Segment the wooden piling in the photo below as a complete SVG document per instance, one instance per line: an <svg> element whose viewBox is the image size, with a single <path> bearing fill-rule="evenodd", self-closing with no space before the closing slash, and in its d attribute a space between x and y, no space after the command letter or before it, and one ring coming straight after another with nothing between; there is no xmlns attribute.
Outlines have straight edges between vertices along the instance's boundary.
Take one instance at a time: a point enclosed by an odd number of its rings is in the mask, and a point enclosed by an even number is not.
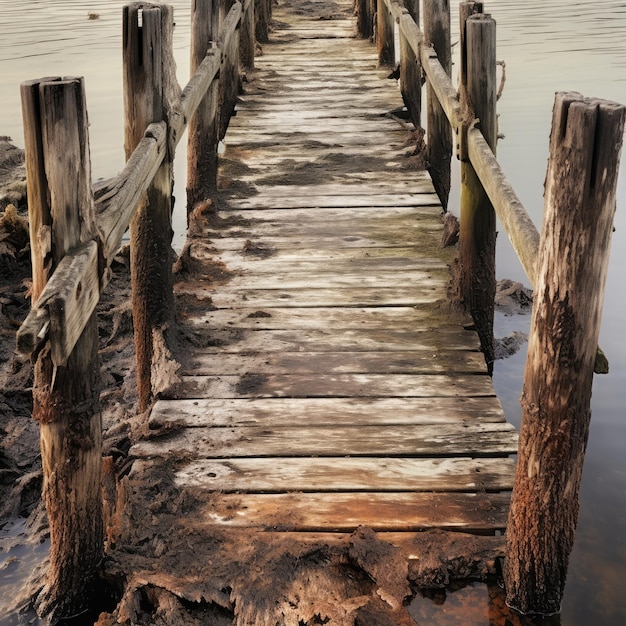
<svg viewBox="0 0 626 626"><path fill-rule="evenodd" d="M409 42L409 41L402 28L400 28L399 38L400 42L400 84L403 101L409 112L411 120L418 129L421 125L421 117L422 99L421 95L422 87L422 74L420 61ZM419 7L413 7L414 16L407 8L403 9L403 18L412 17L417 25L419 22Z"/></svg>
<svg viewBox="0 0 626 626"><path fill-rule="evenodd" d="M239 55L241 64L244 69L250 70L254 69L255 39L255 28L254 5L254 0L245 0L243 3L243 12L241 20Z"/></svg>
<svg viewBox="0 0 626 626"><path fill-rule="evenodd" d="M33 417L40 423L40 440L44 481L43 491L50 527L50 562L45 585L37 600L38 612L52 621L80 612L83 608L85 589L93 577L103 554L103 526L101 492L102 427L99 400L98 335L96 317L93 311L73 347L60 345L68 335L67 328L58 328L56 313L72 305L57 298L49 300L50 341L38 352L34 370L33 399ZM25 82L21 87L25 136L33 278L32 301L37 300L52 273L66 254L94 238L96 233L94 204L92 195L87 116L83 80L79 78L58 79ZM99 291L97 276L92 284L79 284L80 291ZM65 348L70 351L68 357L54 358L65 353Z"/></svg>
<svg viewBox="0 0 626 626"><path fill-rule="evenodd" d="M234 111L241 86L239 73L240 29L242 10L241 1L233 2L220 28L218 39L218 45L222 53L222 64L220 72L219 89L219 139L224 139L230 118Z"/></svg>
<svg viewBox="0 0 626 626"><path fill-rule="evenodd" d="M377 0L377 45L378 49L379 65L392 67L395 63L394 26L393 16L387 6L385 0Z"/></svg>
<svg viewBox="0 0 626 626"><path fill-rule="evenodd" d="M538 273L523 391L521 401L523 411L516 479L508 521L506 562L504 570L508 604L524 613L559 613L578 516L578 495L589 429L591 392L616 198L616 187L620 152L623 138L625 107L608 101L584 98L577 93L558 93L554 107Z"/></svg>
<svg viewBox="0 0 626 626"><path fill-rule="evenodd" d="M137 385L140 411L146 411L153 399L151 370L153 363L155 335L163 332L173 312L172 279L172 227L171 223L172 201L172 160L170 155L165 158L148 190L146 200L140 204L131 223L131 271L134 331L137 363ZM141 4L137 3L124 7L124 90L125 112L125 146L127 160L141 139L148 124L167 119L169 105L168 100L175 78L172 48L173 14L170 6Z"/></svg>
<svg viewBox="0 0 626 626"><path fill-rule="evenodd" d="M429 168L435 189L444 209L447 209L451 183L452 135L450 123L442 106L439 102L431 85L427 82L427 144ZM451 60L450 9L449 0L433 0L424 4L423 26L425 43L433 46L443 70L450 76L452 64Z"/></svg>
<svg viewBox="0 0 626 626"><path fill-rule="evenodd" d="M219 139L218 121L218 82L214 81L198 108L189 121L188 132L187 165L187 210L188 216L197 204L213 196L217 188L218 148ZM220 20L220 0L195 0L192 4L191 27L191 76L193 76L207 54L213 42L217 42Z"/></svg>
<svg viewBox="0 0 626 626"><path fill-rule="evenodd" d="M374 35L374 23L375 5L373 0L356 0L355 5L357 16L357 28L360 36L365 39L371 39Z"/></svg>
<svg viewBox="0 0 626 626"><path fill-rule="evenodd" d="M466 159L461 165L461 196L459 254L461 266L461 294L474 319L489 371L493 370L493 327L495 290L496 286L495 265L496 222L494 209L471 163ZM496 37L495 22L489 15L477 14L467 18L466 25L465 47L462 52L462 66L466 67L465 84L461 85L462 105L468 120L475 119L487 143L495 154L497 137L496 98L496 68L495 47Z"/></svg>
<svg viewBox="0 0 626 626"><path fill-rule="evenodd" d="M271 16L272 12L271 7L272 0L254 0L255 4L255 32L256 40L261 43L265 43L269 42L269 36Z"/></svg>

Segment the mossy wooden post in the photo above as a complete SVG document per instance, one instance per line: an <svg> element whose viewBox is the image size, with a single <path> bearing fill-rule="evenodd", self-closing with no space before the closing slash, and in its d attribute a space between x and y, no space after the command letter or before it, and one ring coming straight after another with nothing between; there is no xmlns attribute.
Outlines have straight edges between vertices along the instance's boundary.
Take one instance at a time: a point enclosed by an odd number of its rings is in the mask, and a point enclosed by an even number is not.
<svg viewBox="0 0 626 626"><path fill-rule="evenodd" d="M394 24L393 17L384 0L377 0L377 44L379 65L392 67L395 62L394 29Z"/></svg>
<svg viewBox="0 0 626 626"><path fill-rule="evenodd" d="M197 204L206 200L215 194L217 185L218 152L218 100L219 82L214 80L199 107L189 121L188 130L187 168L187 213L191 213ZM191 60L190 67L192 77L207 54L216 54L216 50L210 50L212 43L217 41L220 22L220 0L195 0L192 4L191 25Z"/></svg>
<svg viewBox="0 0 626 626"><path fill-rule="evenodd" d="M504 570L508 604L522 612L550 614L559 612L577 522L579 489L589 429L591 392L616 201L616 188L620 153L624 132L625 107L609 101L584 98L578 93L558 93L554 105L537 280L524 383L521 401L523 411L516 478L508 520L506 557Z"/></svg>
<svg viewBox="0 0 626 626"><path fill-rule="evenodd" d="M451 183L452 134L450 123L431 86L427 83L427 144L429 168L435 189L444 209L447 209ZM450 77L452 64L451 58L450 13L450 5L449 0L432 0L424 4L423 26L425 43L433 46L442 67Z"/></svg>
<svg viewBox="0 0 626 626"><path fill-rule="evenodd" d="M411 120L418 129L421 125L421 119L422 99L421 95L422 87L422 74L420 61L413 48L408 40L403 28L401 26L399 35L400 51L400 84L403 101L409 112ZM419 5L416 3L409 3L410 8L403 8L401 20L412 18L416 25L419 25Z"/></svg>
<svg viewBox="0 0 626 626"><path fill-rule="evenodd" d="M173 310L172 279L172 227L171 223L172 201L172 155L166 157L156 174L143 202L139 205L131 223L131 274L134 334L137 363L137 379L139 406L141 411L148 409L153 399L152 378L151 373L156 335L165 331ZM125 150L127 160L141 139L148 124L167 119L168 99L174 72L172 48L173 14L171 6L142 4L125 5L123 24L125 128Z"/></svg>
<svg viewBox="0 0 626 626"><path fill-rule="evenodd" d="M496 220L494 209L471 163L466 158L461 165L461 195L459 253L461 268L461 292L463 300L473 316L490 374L493 368L493 327L495 290L496 286L495 271ZM495 51L496 33L495 22L489 15L477 14L468 18L466 22L465 48L462 52L463 64L466 68L466 83L461 85L462 105L468 121L478 118L478 127L495 155L497 136L496 101L496 62Z"/></svg>
<svg viewBox="0 0 626 626"><path fill-rule="evenodd" d="M45 585L37 600L38 612L52 620L78 613L85 608L85 589L94 576L103 554L103 525L101 491L102 428L99 400L98 333L95 313L91 314L67 358L54 358L59 346L53 344L64 336L65 328L54 328L55 308L65 305L53 298L49 303L50 315L50 339L38 353L34 370L33 399L33 417L40 423L40 440L44 481L43 491L50 527L50 562ZM29 213L33 274L32 301L36 301L56 267L67 253L95 237L96 227L91 181L88 124L83 81L80 77L26 82L21 86L25 136ZM85 290L99 291L97 275L93 284L80 286Z"/></svg>

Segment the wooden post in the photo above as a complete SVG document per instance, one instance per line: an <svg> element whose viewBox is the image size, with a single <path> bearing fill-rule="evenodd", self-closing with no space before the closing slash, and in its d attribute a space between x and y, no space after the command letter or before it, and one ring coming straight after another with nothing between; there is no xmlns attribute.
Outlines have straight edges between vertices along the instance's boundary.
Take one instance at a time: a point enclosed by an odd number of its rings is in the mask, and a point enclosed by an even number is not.
<svg viewBox="0 0 626 626"><path fill-rule="evenodd" d="M33 417L40 423L40 440L44 480L43 491L50 527L50 563L45 586L37 599L38 612L52 621L80 612L84 607L84 591L94 576L103 554L103 524L101 494L102 427L99 399L98 334L96 316L93 312L66 362L54 362L55 342L63 333L54 333L51 320L50 340L38 354L34 370L33 399ZM26 82L21 87L25 136L28 194L33 276L32 301L36 301L52 273L66 253L96 236L95 213L92 194L87 116L83 81L80 77ZM99 290L96 278L96 285L81 285L83 289Z"/></svg>
<svg viewBox="0 0 626 626"><path fill-rule="evenodd" d="M236 0L230 8L221 26L218 42L218 46L222 52L222 65L220 73L219 86L219 140L224 139L229 121L235 108L240 89L239 62L239 44L242 3Z"/></svg>
<svg viewBox="0 0 626 626"><path fill-rule="evenodd" d="M261 43L265 43L269 42L269 35L271 15L271 4L272 0L254 0L255 4L255 32L256 40Z"/></svg>
<svg viewBox="0 0 626 626"><path fill-rule="evenodd" d="M357 27L360 36L365 39L371 39L374 34L374 13L375 13L373 0L356 0L357 22Z"/></svg>
<svg viewBox="0 0 626 626"><path fill-rule="evenodd" d="M444 209L447 209L451 183L452 134L450 123L430 84L427 84L427 142L429 169L436 191ZM432 0L424 4L424 34L425 42L433 46L442 67L450 77L451 69L450 7L449 0Z"/></svg>
<svg viewBox="0 0 626 626"><path fill-rule="evenodd" d="M240 44L239 54L241 63L244 68L250 70L254 70L255 38L255 33L254 0L245 0L243 9L243 13L241 21Z"/></svg>
<svg viewBox="0 0 626 626"><path fill-rule="evenodd" d="M395 62L394 29L394 23L392 15L386 4L386 0L377 0L377 45L378 49L379 65L384 66L393 66Z"/></svg>
<svg viewBox="0 0 626 626"><path fill-rule="evenodd" d="M171 222L172 200L172 157L168 155L158 170L143 202L139 206L131 223L131 267L133 318L137 364L137 381L140 411L148 409L153 399L151 372L155 334L163 331L173 312L172 277L172 229ZM124 6L124 90L125 112L125 147L127 160L141 139L148 124L167 119L168 97L175 76L172 49L173 14L170 5L136 4Z"/></svg>
<svg viewBox="0 0 626 626"><path fill-rule="evenodd" d="M413 49L410 45L402 29L400 27L400 84L403 101L410 115L412 123L418 128L421 127L421 107L422 75L420 62ZM414 15L406 8L403 9L403 18L409 16L419 25L419 6L413 6Z"/></svg>
<svg viewBox="0 0 626 626"><path fill-rule="evenodd" d="M478 331L489 372L493 371L493 327L495 290L496 286L495 271L496 220L494 209L471 163L467 160L461 163L461 195L459 252L461 267L461 294L472 315ZM496 37L495 22L489 15L477 14L470 17L466 23L465 50L461 53L466 70L466 84L461 86L462 106L469 119L479 118L478 127L495 155L497 135L496 102L496 69L495 46Z"/></svg>
<svg viewBox="0 0 626 626"><path fill-rule="evenodd" d="M460 40L460 54L459 81L461 89L465 89L467 84L467 65L466 42L466 24L468 19L473 15L483 13L483 3L472 0L466 0L459 3Z"/></svg>
<svg viewBox="0 0 626 626"><path fill-rule="evenodd" d="M578 495L589 428L591 392L616 198L616 187L626 108L616 103L585 98L575 93L558 93L554 105L538 271L524 384L521 401L523 410L517 471L507 529L507 547L504 571L508 603L523 613L553 614L559 612L578 516Z"/></svg>
<svg viewBox="0 0 626 626"><path fill-rule="evenodd" d="M200 105L190 120L188 125L187 176L187 210L188 216L197 204L206 200L214 195L217 187L218 151L219 136L218 121L218 102L219 84L217 80L211 85ZM191 75L193 76L206 55L213 42L217 41L220 22L220 0L195 0L192 4L191 27Z"/></svg>

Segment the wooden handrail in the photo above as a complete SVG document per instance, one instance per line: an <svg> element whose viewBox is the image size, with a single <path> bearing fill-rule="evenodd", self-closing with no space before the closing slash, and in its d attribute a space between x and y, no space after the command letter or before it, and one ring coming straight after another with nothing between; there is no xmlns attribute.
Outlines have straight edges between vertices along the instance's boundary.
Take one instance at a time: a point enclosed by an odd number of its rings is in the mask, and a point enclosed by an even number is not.
<svg viewBox="0 0 626 626"><path fill-rule="evenodd" d="M240 2L236 2L231 8L220 31L218 45L208 50L205 58L183 90L178 101L171 104L172 119L150 124L122 171L117 176L93 185L98 217L98 254L85 255L81 249L67 255L67 261L61 262L48 281L45 291L32 306L30 312L17 333L17 351L27 356L38 350L49 337L50 320L49 303L53 297L69 301L79 285L84 283L85 277L96 273L101 292L110 279L110 264L119 247L132 219L136 206L150 184L164 159L167 149L175 148L184 133L190 118L196 110L213 82L218 79L222 61L222 52L233 36L242 17L243 9ZM90 301L90 306L79 305L71 306L86 320L97 304L99 298ZM56 353L59 360L65 360L71 351L75 342L69 341L58 347ZM245 2L246 10L253 6L252 0ZM98 267L103 259L105 267Z"/></svg>

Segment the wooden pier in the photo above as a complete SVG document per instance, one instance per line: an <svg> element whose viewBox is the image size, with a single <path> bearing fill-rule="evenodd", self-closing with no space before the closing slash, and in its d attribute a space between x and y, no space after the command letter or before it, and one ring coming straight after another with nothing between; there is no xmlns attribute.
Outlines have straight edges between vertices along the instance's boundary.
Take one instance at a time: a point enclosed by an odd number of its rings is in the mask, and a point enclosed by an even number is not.
<svg viewBox="0 0 626 626"><path fill-rule="evenodd" d="M156 476L179 499L195 502L190 514L175 519L176 533L202 545L219 536L222 544L234 546L231 556L241 570L227 585L245 598L241 585L255 576L259 555L311 554L314 546L346 546L368 539L404 556L404 567L422 568L423 581L456 574L452 560L461 557L465 574L472 575L471 567L489 568L501 550L513 479L517 432L506 422L486 367L476 330L447 300L455 250L442 248L442 208L429 176L420 163L420 134L392 113L403 107L399 88L386 69L379 69L375 46L356 37L349 2L320 22L326 3L302 16L284 7L275 13L277 26L245 88L225 137L216 208L210 201L196 211L188 247L181 257L175 289L187 341L176 356L181 362L180 383L154 405L149 420L149 438L134 445L129 454L135 459L126 488L140 495ZM290 572L303 587L295 595L267 593L247 624L299 623L322 590L320 580L303 583L311 571L308 558ZM418 533L430 529L456 531L457 552L438 555L436 566L423 564L429 538L437 553L449 540ZM211 585L212 574L206 568L192 576L196 584ZM391 613L400 616L403 597L394 587ZM192 550L178 556L200 569ZM370 601L362 598L353 605L352 618ZM187 564L177 567L177 577L188 579ZM276 613L272 600L293 605Z"/></svg>
<svg viewBox="0 0 626 626"><path fill-rule="evenodd" d="M97 625L144 623L281 626L415 624L405 603L420 588L444 587L456 579L486 579L503 555L507 602L525 612L558 612L576 524L577 497L588 427L592 375L608 368L597 341L625 110L624 106L565 92L555 98L544 232L541 239L497 161L495 22L478 1L460 4L461 56L458 92L450 78L450 3L438 0L421 4L396 0L243 0L194 0L191 21L192 78L181 90L173 69L171 6L137 3L123 7L126 168L116 177L92 184L84 79L53 77L22 83L33 273L32 308L17 335L18 350L34 359L33 416L40 423L44 490L51 544L49 569L34 606L51 622L84 611L87 589L106 579L115 590L115 602ZM493 349L496 213L537 293L522 403L524 411L517 475L512 456L518 452L517 431L506 421L489 376ZM108 456L103 456L96 306L112 275L111 265L129 225L138 408ZM188 128L188 240L174 266L171 251L173 153ZM462 164L459 249L441 244L453 151ZM422 112L422 77L429 97Z"/></svg>

